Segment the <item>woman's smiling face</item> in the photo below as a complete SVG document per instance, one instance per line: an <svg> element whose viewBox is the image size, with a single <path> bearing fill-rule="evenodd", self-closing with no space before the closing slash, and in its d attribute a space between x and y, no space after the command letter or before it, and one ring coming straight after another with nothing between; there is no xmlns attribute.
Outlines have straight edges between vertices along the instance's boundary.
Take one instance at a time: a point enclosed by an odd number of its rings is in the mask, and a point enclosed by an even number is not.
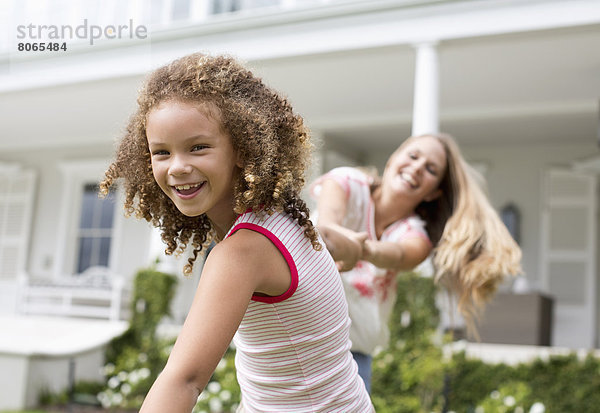
<svg viewBox="0 0 600 413"><path fill-rule="evenodd" d="M387 164L383 175L382 188L391 194L405 197L409 196L419 203L423 201L430 201L441 195L438 187L445 173L447 161L445 149L440 141L430 135L417 138L412 138L393 154Z"/></svg>

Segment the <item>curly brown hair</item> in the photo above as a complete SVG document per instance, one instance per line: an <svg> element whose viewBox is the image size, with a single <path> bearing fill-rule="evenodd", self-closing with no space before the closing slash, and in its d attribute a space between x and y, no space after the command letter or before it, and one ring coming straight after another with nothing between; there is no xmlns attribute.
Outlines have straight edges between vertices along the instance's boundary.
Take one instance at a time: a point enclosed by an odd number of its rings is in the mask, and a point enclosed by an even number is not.
<svg viewBox="0 0 600 413"><path fill-rule="evenodd" d="M214 237L211 223L205 214L189 217L182 214L160 188L153 177L150 154L146 134L147 115L162 102L169 101L211 105L219 110L222 129L231 137L233 147L243 164L242 171L234 185L234 212L240 214L250 209L260 213L286 212L296 220L315 249L321 249L315 228L309 218L309 210L299 194L305 183L305 174L313 148L309 132L301 116L295 114L289 102L233 58L228 56L213 56L197 53L180 58L152 72L139 93L137 110L130 119L116 153L116 158L106 171L104 179L100 184L100 193L106 196L111 185L122 177L125 194L126 215L134 214L161 229L161 237L167 246L165 254L182 253L190 243L194 250L183 272L189 274L199 253Z"/></svg>

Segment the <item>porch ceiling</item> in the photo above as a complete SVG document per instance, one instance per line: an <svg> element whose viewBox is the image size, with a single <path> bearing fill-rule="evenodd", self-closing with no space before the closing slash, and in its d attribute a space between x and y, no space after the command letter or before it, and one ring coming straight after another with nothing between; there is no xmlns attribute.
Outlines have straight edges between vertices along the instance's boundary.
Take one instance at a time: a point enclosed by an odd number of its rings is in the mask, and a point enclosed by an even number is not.
<svg viewBox="0 0 600 413"><path fill-rule="evenodd" d="M441 124L442 130L454 134L460 141L485 144L510 141L551 142L555 141L586 142L597 140L598 104L600 97L600 26L577 28L452 40L439 43ZM250 61L268 83L287 94L298 111L306 117L311 128L330 139L358 149L391 148L410 133L414 71L414 50L406 44ZM2 152L29 148L109 142L118 136L135 104L135 95L142 79L141 74L20 91L0 93L0 112L3 116L0 131L0 148Z"/></svg>
<svg viewBox="0 0 600 413"><path fill-rule="evenodd" d="M600 26L589 27L576 30L560 30L477 38L444 42L439 45L441 129L468 143L521 142L583 142L597 139L600 92ZM412 111L414 68L414 51L405 45L316 56L292 58L256 63L270 83L288 93L298 110L307 117L312 127L332 138L361 148L391 147L410 134Z"/></svg>

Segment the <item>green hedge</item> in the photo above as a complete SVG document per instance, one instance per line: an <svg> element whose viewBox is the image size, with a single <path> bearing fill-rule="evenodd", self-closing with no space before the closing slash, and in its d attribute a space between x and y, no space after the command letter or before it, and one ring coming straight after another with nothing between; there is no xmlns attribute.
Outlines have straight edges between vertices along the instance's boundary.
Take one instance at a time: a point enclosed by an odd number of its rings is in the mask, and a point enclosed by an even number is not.
<svg viewBox="0 0 600 413"><path fill-rule="evenodd" d="M555 413L600 411L600 359L589 355L582 360L573 353L565 356L552 356L547 359L511 366L504 364L487 364L479 360L467 359L464 353L454 354L450 360L443 359L441 344L450 338L441 339L434 333L438 322L438 314L434 304L435 288L431 279L419 277L413 273L400 278L398 285L398 299L391 324L392 339L390 347L375 358L373 376L373 400L378 413L395 412L440 412L444 411L467 412L515 413L520 412ZM410 314L410 323L406 322L409 317L405 314Z"/></svg>
<svg viewBox="0 0 600 413"><path fill-rule="evenodd" d="M164 367L174 340L157 337L156 331L159 323L162 319L170 314L170 304L174 295L177 280L175 276L157 271L151 268L141 270L135 275L130 308L131 315L130 326L124 334L111 342L106 350L106 364L104 368L104 374L106 378L103 388L96 396L104 407L116 407L139 408L145 395L160 372Z"/></svg>
<svg viewBox="0 0 600 413"><path fill-rule="evenodd" d="M439 322L439 315L435 305L436 288L431 279L420 277L414 274L406 274L398 279L398 297L390 327L391 333L390 347L374 356L373 367L372 399L378 413L428 413L432 412L481 413L554 413L599 411L600 401L600 360L589 355L581 361L575 354L554 357L514 366L502 364L491 365L475 359L467 359L464 353L454 354L451 359L444 358L441 346L450 339L435 332ZM112 343L107 355L109 361L105 367L106 381L100 390L88 391L97 393L106 407L139 407L146 393L165 363L173 342L159 339L155 333L158 322L168 313L169 304L174 292L175 278L152 270L143 270L135 277L131 328L120 338ZM234 412L240 400L239 387L235 379L234 350L229 349L195 407L193 412Z"/></svg>

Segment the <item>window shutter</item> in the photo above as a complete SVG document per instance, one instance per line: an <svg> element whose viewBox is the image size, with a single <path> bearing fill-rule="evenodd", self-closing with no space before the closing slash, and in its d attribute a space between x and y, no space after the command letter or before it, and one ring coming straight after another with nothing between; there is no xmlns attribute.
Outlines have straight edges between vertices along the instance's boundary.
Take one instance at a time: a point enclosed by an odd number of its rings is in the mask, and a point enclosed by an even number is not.
<svg viewBox="0 0 600 413"><path fill-rule="evenodd" d="M596 203L597 197L595 176L576 172L569 170L554 169L546 171L545 178L541 234L541 280L546 291L554 297L554 312L552 345L573 348L593 348L596 334L596 273L595 266L597 250L596 245Z"/></svg>
<svg viewBox="0 0 600 413"><path fill-rule="evenodd" d="M14 280L25 270L31 225L31 218L33 206L33 199L35 188L35 171L12 167L0 169L0 280Z"/></svg>

